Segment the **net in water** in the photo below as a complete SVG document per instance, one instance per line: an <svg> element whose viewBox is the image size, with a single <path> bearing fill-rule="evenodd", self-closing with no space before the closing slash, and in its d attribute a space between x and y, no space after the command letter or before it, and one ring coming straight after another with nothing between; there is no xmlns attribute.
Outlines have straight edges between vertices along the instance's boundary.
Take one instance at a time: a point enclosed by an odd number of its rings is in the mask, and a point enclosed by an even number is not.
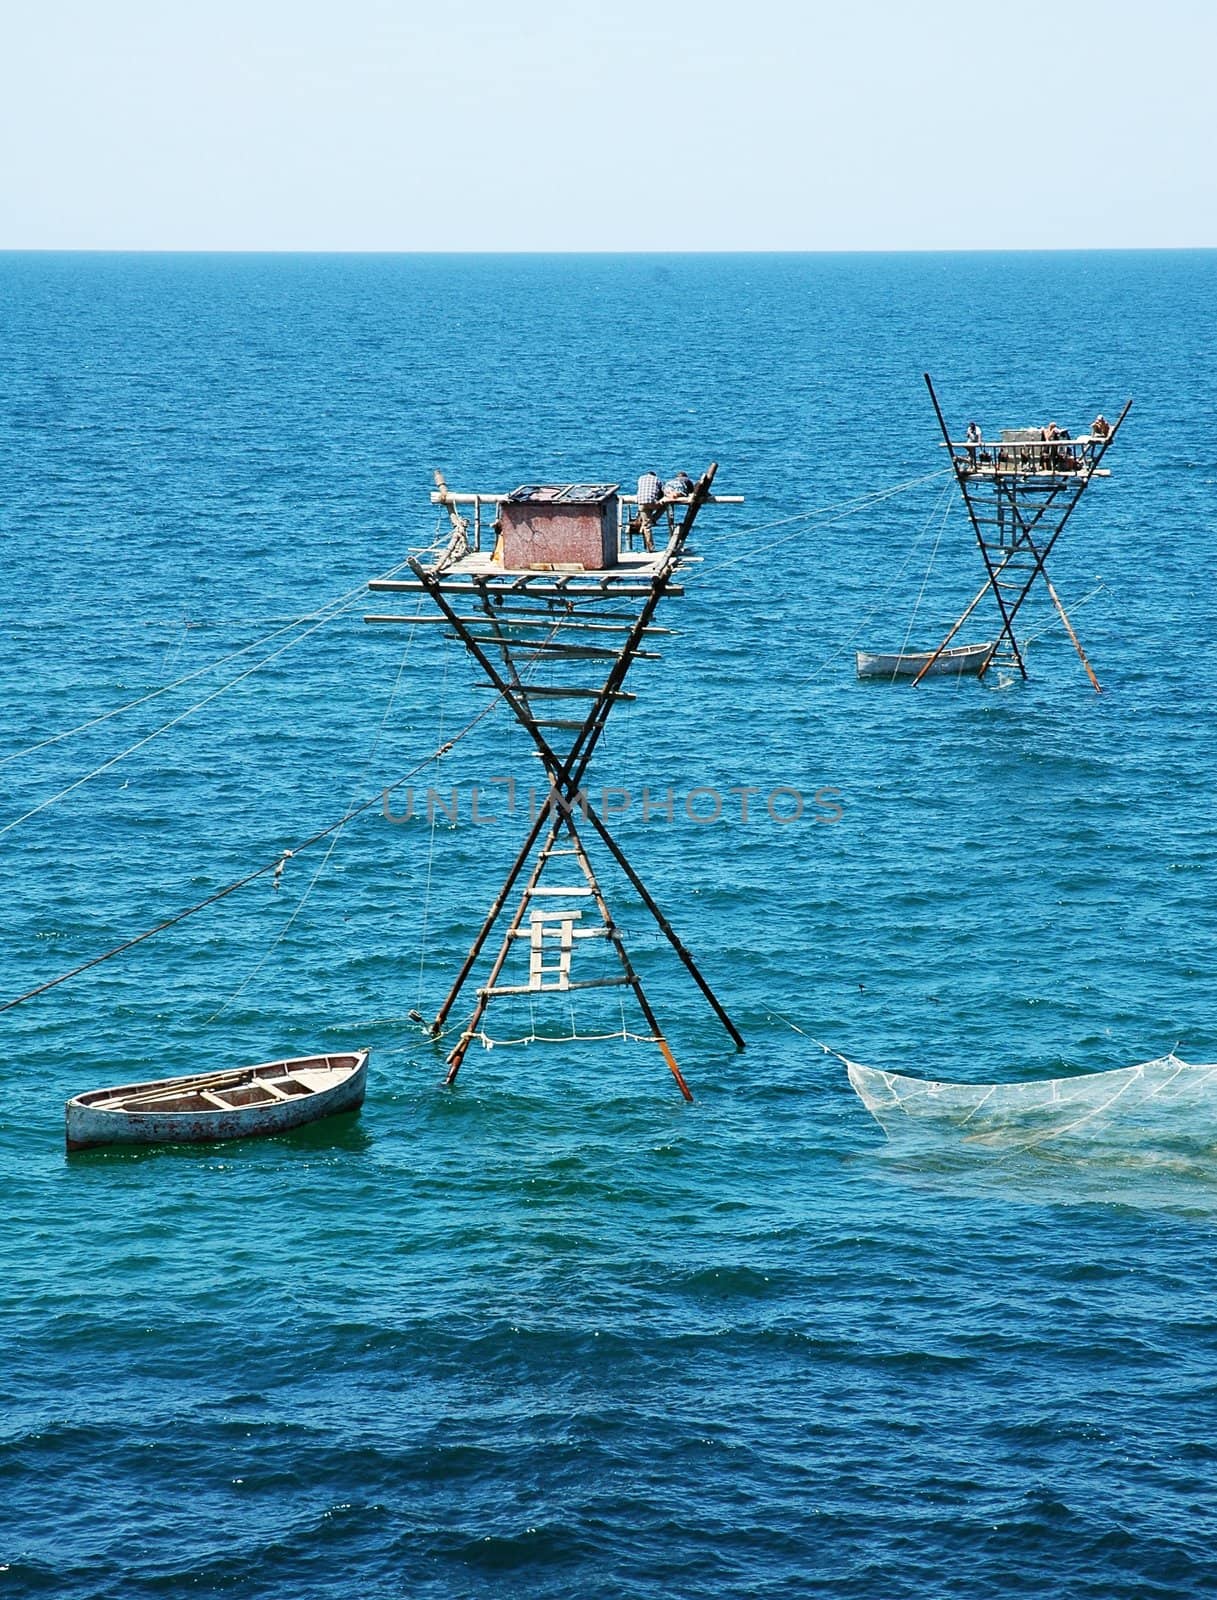
<svg viewBox="0 0 1217 1600"><path fill-rule="evenodd" d="M1176 1132L1217 1139L1217 1064L1188 1064L1172 1054L1125 1068L1044 1080L975 1084L919 1079L846 1062L850 1084L889 1136L915 1129L929 1132L937 1125L979 1143L1030 1146L1058 1140L1110 1139Z"/></svg>

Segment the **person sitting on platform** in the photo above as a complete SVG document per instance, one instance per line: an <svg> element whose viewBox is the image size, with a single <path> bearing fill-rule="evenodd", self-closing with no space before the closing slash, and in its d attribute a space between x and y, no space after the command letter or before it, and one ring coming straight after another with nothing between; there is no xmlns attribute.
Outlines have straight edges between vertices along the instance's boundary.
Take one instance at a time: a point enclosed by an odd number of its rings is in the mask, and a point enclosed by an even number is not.
<svg viewBox="0 0 1217 1600"><path fill-rule="evenodd" d="M1100 412L1091 425L1091 436L1096 439L1103 440L1109 437L1111 432L1111 427L1104 415Z"/></svg>

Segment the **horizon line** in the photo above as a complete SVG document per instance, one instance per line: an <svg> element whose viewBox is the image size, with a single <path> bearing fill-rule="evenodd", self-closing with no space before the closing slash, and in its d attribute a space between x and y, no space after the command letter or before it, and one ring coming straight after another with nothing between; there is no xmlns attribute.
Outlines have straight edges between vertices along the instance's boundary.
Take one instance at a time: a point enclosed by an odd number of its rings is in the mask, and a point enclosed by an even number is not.
<svg viewBox="0 0 1217 1600"><path fill-rule="evenodd" d="M581 248L569 247L526 249L331 247L247 246L2 245L0 255L166 255L402 257L556 257L688 257L962 255L1028 255L1214 253L1217 245L1056 245L831 247L745 247L690 249L641 248L637 249Z"/></svg>

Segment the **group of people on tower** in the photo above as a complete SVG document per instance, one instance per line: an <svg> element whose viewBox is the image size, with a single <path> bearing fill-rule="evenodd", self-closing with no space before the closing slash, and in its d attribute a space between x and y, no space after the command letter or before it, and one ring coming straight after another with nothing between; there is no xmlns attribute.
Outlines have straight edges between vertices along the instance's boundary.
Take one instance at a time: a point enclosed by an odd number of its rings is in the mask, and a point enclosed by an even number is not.
<svg viewBox="0 0 1217 1600"><path fill-rule="evenodd" d="M691 494L695 486L688 474L682 470L662 482L655 470L648 470L639 477L636 496L637 504L636 513L630 522L628 530L631 536L640 534L646 551L654 550L654 526L663 511L673 503Z"/></svg>
<svg viewBox="0 0 1217 1600"><path fill-rule="evenodd" d="M1009 440L1015 444L1014 464L1061 472L1078 471L1084 463L1085 453L1077 448L1092 442L1104 443L1111 435L1111 426L1100 412L1091 424L1089 435L1073 439L1067 430L1052 422L1045 427L1023 430ZM989 462L994 458L984 447L983 432L975 420L968 422L966 432L967 455L972 467ZM1002 447L997 450L997 460L1004 463L1010 455L1007 438L1003 436ZM1052 448L1037 450L1035 441Z"/></svg>

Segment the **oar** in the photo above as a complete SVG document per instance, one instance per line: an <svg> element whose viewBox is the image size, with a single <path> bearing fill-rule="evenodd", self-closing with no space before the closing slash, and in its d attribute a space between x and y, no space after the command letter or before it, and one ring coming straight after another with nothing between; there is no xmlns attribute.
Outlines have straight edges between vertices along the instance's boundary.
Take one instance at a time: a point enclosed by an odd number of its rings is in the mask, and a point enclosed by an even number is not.
<svg viewBox="0 0 1217 1600"><path fill-rule="evenodd" d="M163 1081L160 1085L141 1094L120 1097L115 1103L127 1106L145 1104L187 1093L200 1088L218 1090L231 1089L254 1081L260 1077L287 1076L295 1069L284 1062L274 1062L236 1069L192 1075ZM332 1056L301 1058L308 1061L321 1060L328 1064Z"/></svg>

